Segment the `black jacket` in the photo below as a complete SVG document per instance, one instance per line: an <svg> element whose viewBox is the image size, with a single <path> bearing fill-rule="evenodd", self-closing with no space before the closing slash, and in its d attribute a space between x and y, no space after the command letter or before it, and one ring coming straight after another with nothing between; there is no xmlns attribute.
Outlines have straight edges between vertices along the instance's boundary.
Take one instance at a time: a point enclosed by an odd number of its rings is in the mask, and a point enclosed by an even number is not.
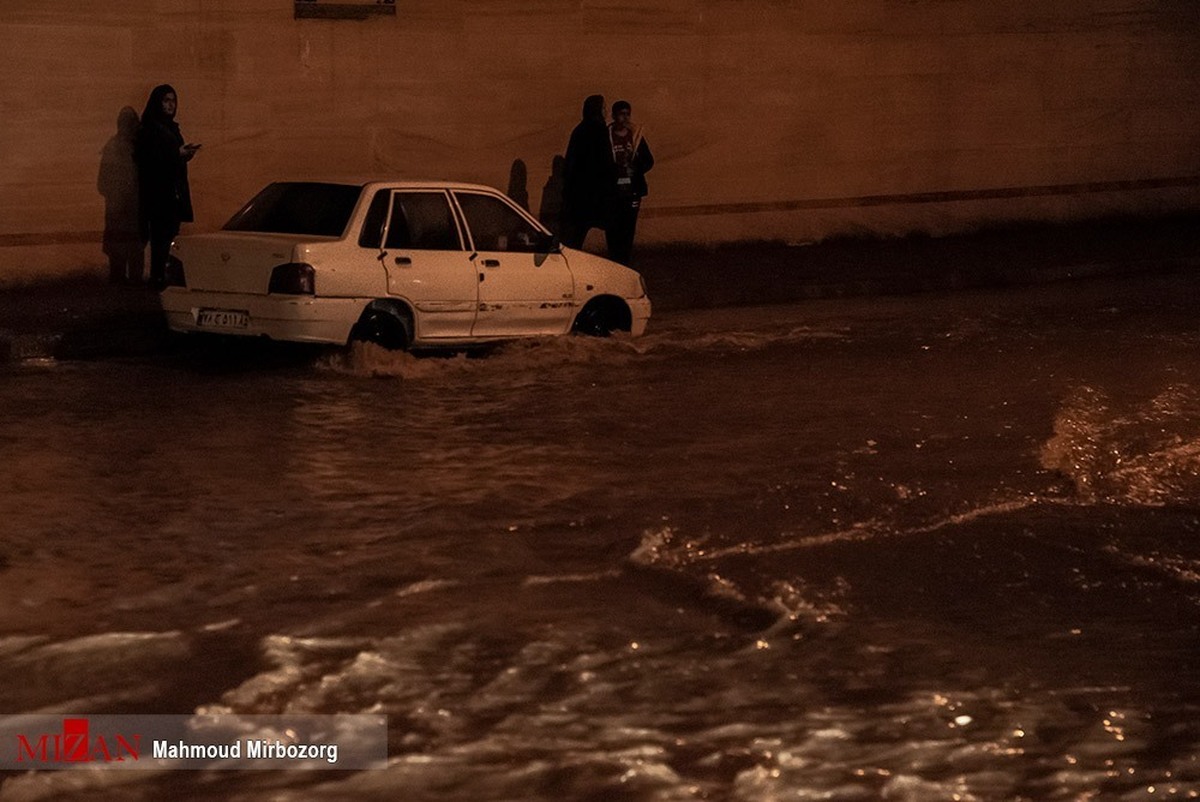
<svg viewBox="0 0 1200 802"><path fill-rule="evenodd" d="M159 90L155 90L142 116L135 144L135 160L137 164L141 214L143 219L169 219L181 222L191 222L194 218L188 178L187 159L179 152L185 141L176 122L162 113Z"/></svg>
<svg viewBox="0 0 1200 802"><path fill-rule="evenodd" d="M641 196L648 195L648 186L644 175L654 167L654 159L647 142L643 138L638 147L635 157L635 165L637 168L635 175L635 184Z"/></svg>
<svg viewBox="0 0 1200 802"><path fill-rule="evenodd" d="M576 219L599 219L602 214L611 179L611 154L606 123L599 119L584 119L572 131L566 151L563 178L563 202L564 212Z"/></svg>
<svg viewBox="0 0 1200 802"><path fill-rule="evenodd" d="M654 159L650 149L639 127L634 127L634 150L632 184L633 194L638 197L643 197L648 194L648 187L645 175L654 167ZM612 135L608 133L607 138Z"/></svg>

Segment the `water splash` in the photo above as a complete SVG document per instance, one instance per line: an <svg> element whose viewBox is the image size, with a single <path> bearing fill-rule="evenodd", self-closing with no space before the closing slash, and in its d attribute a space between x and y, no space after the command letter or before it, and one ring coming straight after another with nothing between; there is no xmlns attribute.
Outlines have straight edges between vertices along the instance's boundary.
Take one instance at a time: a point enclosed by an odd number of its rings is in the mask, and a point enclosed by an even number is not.
<svg viewBox="0 0 1200 802"><path fill-rule="evenodd" d="M1200 393L1190 385L1172 384L1150 399L1122 405L1094 387L1080 387L1064 404L1055 421L1055 433L1040 451L1042 467L1060 472L1072 481L1077 496L1086 503L1104 502L1154 506L1186 502L1200 498Z"/></svg>
<svg viewBox="0 0 1200 802"><path fill-rule="evenodd" d="M845 338L846 331L794 326L775 330L713 330L697 335L685 330L665 329L636 339L620 333L605 339L575 336L541 337L517 340L467 352L448 351L434 355L415 355L401 351L389 351L374 344L357 342L346 350L324 356L317 365L322 369L349 376L411 380L426 380L473 373L486 373L504 370L516 373L542 368L560 368L566 366L621 365L647 357L666 357L689 353L756 351L776 345Z"/></svg>

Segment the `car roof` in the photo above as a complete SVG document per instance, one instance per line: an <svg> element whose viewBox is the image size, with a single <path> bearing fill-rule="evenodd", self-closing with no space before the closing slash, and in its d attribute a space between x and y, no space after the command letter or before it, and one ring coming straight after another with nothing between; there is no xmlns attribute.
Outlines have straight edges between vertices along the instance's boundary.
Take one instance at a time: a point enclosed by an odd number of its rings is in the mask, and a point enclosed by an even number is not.
<svg viewBox="0 0 1200 802"><path fill-rule="evenodd" d="M404 188L423 188L434 187L450 189L484 190L494 192L499 191L495 188L485 185L465 182L438 180L423 180L401 179L390 180L386 179L377 179L364 183L365 188L389 187Z"/></svg>
<svg viewBox="0 0 1200 802"><path fill-rule="evenodd" d="M304 183L359 186L367 190L374 190L384 188L409 189L427 189L431 188L444 189L470 190L500 193L498 189L492 186L467 182L428 179L424 180L407 178L387 178L373 177L365 180L340 178L330 179L285 179L276 183Z"/></svg>

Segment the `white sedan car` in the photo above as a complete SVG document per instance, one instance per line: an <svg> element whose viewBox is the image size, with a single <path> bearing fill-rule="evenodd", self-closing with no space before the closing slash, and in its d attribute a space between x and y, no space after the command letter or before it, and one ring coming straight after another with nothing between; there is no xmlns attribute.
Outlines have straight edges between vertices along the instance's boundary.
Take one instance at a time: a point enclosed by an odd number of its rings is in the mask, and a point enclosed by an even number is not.
<svg viewBox="0 0 1200 802"><path fill-rule="evenodd" d="M490 187L448 182L374 182L363 185L317 182L282 182L269 185L241 209L220 232L179 237L174 244L161 301L171 330L257 336L280 340L341 344L364 339L392 349L452 347L511 338L579 333L601 336L620 331L641 335L652 312L642 277L633 270L592 254L559 246L548 232L512 200Z"/></svg>

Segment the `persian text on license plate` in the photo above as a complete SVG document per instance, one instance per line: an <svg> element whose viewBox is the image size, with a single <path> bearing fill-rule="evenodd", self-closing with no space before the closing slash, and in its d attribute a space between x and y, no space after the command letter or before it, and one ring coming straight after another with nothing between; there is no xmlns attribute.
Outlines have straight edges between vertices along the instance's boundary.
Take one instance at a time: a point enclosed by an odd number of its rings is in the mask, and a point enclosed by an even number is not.
<svg viewBox="0 0 1200 802"><path fill-rule="evenodd" d="M197 313L197 326L208 328L247 328L249 324L249 313L241 310L209 309L200 309Z"/></svg>

